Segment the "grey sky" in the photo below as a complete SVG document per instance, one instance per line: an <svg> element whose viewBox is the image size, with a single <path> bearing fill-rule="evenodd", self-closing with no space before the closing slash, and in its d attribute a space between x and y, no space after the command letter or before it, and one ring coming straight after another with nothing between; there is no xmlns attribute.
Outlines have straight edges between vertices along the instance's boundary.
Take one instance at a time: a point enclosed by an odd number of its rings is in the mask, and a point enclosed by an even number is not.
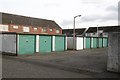
<svg viewBox="0 0 120 80"><path fill-rule="evenodd" d="M0 12L4 12L16 14L21 15L35 17L40 18L53 20L57 22L62 28L73 28L73 17L80 14L81 15L83 15L79 18L78 16L76 19L76 28L87 27L93 26L91 27L93 27L97 25L101 26L112 25L118 25L118 1L120 0L0 0Z"/></svg>

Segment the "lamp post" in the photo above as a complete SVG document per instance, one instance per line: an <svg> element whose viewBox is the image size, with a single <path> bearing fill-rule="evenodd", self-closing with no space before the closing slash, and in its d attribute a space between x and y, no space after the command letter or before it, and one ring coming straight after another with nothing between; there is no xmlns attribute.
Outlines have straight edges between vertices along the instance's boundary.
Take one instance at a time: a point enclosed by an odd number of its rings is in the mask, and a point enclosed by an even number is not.
<svg viewBox="0 0 120 80"><path fill-rule="evenodd" d="M75 50L75 18L80 17L82 15L78 15L74 17L73 28L73 50Z"/></svg>

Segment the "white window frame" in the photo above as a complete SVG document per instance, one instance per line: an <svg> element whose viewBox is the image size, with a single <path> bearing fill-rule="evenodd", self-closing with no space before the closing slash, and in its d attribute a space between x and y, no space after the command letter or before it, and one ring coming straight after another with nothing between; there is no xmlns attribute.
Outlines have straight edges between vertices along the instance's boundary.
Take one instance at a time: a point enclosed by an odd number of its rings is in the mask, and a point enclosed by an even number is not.
<svg viewBox="0 0 120 80"><path fill-rule="evenodd" d="M8 31L8 25L0 25L0 31Z"/></svg>
<svg viewBox="0 0 120 80"><path fill-rule="evenodd" d="M57 28L56 33L60 33L60 29L59 31Z"/></svg>
<svg viewBox="0 0 120 80"><path fill-rule="evenodd" d="M43 27L42 30L43 33L46 33L47 32L47 28L45 27Z"/></svg>
<svg viewBox="0 0 120 80"><path fill-rule="evenodd" d="M50 28L50 32L54 31L52 30L54 29Z"/></svg>
<svg viewBox="0 0 120 80"><path fill-rule="evenodd" d="M37 31L39 29L35 27L34 26L34 31Z"/></svg>
<svg viewBox="0 0 120 80"><path fill-rule="evenodd" d="M30 28L25 26L23 28L23 32L30 32Z"/></svg>
<svg viewBox="0 0 120 80"><path fill-rule="evenodd" d="M14 29L18 29L20 27L18 26L13 26Z"/></svg>

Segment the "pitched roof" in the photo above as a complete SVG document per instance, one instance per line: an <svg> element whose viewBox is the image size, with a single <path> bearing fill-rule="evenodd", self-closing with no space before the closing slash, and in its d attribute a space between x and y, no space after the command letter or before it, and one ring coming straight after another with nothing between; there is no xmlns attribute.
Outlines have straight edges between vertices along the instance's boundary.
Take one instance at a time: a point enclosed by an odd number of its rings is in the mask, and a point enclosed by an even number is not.
<svg viewBox="0 0 120 80"><path fill-rule="evenodd" d="M101 26L103 27L98 27L98 30L103 30L103 32L120 32L120 26ZM85 32L88 33L96 33L97 31L97 27L89 27L87 31Z"/></svg>
<svg viewBox="0 0 120 80"><path fill-rule="evenodd" d="M104 28L104 32L120 32L120 26L107 26L105 30Z"/></svg>
<svg viewBox="0 0 120 80"><path fill-rule="evenodd" d="M79 29L75 29L76 36L77 35L82 35L86 29L87 28L77 28ZM62 33L63 31L63 34L67 33L65 34L72 35L73 33L73 29L63 29Z"/></svg>
<svg viewBox="0 0 120 80"><path fill-rule="evenodd" d="M55 21L43 19L30 17L18 15L5 13L2 13L2 24L11 24L20 25L27 26L40 27L44 27L57 28L57 29L61 28ZM1 13L1 12L0 11L0 13Z"/></svg>
<svg viewBox="0 0 120 80"><path fill-rule="evenodd" d="M87 31L85 32L88 33L92 33L97 32L97 27L89 27Z"/></svg>

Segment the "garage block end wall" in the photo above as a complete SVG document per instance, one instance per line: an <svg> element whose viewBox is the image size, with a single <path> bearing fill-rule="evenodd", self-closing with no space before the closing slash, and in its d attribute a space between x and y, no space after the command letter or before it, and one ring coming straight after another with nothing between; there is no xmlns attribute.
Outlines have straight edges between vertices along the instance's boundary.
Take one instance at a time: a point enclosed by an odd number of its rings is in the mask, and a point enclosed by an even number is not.
<svg viewBox="0 0 120 80"><path fill-rule="evenodd" d="M119 72L120 72L120 33L109 33L108 42L108 56L107 69L108 71Z"/></svg>

